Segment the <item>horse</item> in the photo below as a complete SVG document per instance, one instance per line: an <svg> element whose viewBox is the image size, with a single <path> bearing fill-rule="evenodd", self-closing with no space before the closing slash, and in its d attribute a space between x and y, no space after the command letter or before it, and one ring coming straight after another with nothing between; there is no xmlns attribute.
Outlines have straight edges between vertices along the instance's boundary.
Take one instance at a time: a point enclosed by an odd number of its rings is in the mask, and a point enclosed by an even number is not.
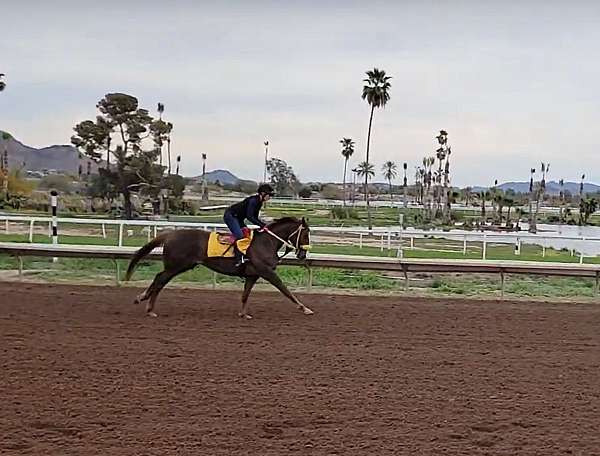
<svg viewBox="0 0 600 456"><path fill-rule="evenodd" d="M129 264L125 280L130 280L137 264L155 248L163 247L162 255L164 270L156 275L150 286L134 300L138 304L147 300L146 315L156 317L154 309L159 292L176 276L201 264L221 274L245 278L244 288L241 299L241 306L238 316L247 319L253 318L248 312L247 302L252 289L259 278L263 278L274 286L290 300L307 316L314 313L289 291L275 271L280 259L278 252L284 244L286 248L284 256L294 250L298 259L302 260L306 258L307 251L310 247L310 231L307 221L303 218L285 217L268 224L265 230L255 231L252 241L247 251L248 261L240 266L236 266L235 258L222 256L208 256L209 231L194 229L185 229L165 232L158 235L135 253Z"/></svg>

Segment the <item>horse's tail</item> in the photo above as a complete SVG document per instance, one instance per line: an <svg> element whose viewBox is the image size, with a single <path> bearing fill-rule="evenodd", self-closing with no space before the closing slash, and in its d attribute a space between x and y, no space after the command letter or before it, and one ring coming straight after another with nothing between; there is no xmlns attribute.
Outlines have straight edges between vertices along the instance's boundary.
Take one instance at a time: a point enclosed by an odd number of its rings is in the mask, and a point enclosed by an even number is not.
<svg viewBox="0 0 600 456"><path fill-rule="evenodd" d="M129 264L128 269L125 276L125 281L129 281L139 261L152 252L154 249L163 245L166 239L168 233L162 233L146 244L137 251L134 255Z"/></svg>

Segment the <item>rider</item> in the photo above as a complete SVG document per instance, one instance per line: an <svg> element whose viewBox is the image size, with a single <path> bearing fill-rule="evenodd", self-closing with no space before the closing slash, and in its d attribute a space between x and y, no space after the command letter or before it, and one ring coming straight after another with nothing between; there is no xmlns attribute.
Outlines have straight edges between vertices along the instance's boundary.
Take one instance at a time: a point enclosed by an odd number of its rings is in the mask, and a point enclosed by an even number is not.
<svg viewBox="0 0 600 456"><path fill-rule="evenodd" d="M245 237L241 228L246 228L245 219L263 229L267 225L258 217L263 203L269 200L274 194L274 189L268 184L264 183L259 186L256 194L250 196L239 202L234 204L227 208L224 214L224 221L237 241L234 243L234 252L236 260L236 266L240 266L247 261L238 247L237 242Z"/></svg>

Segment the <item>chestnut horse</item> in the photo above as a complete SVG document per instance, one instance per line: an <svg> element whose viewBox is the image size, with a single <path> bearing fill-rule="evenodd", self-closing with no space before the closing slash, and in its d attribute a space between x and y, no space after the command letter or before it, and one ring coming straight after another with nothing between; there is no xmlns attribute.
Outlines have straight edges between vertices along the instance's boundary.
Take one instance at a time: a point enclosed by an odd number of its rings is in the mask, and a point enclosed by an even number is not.
<svg viewBox="0 0 600 456"><path fill-rule="evenodd" d="M308 316L314 312L300 302L283 283L275 271L279 261L278 252L284 244L287 252L294 250L298 259L304 259L309 246L309 228L305 219L300 220L291 216L276 220L268 225L264 231L255 231L252 242L247 251L249 261L237 268L233 257L207 257L207 249L210 232L196 229L184 229L162 233L138 250L130 262L125 279L130 279L138 262L154 249L162 246L164 270L156 275L151 285L142 294L137 297L135 302L147 301L146 311L149 316L157 316L154 310L156 300L160 292L174 277L199 265L203 265L219 273L246 278L241 301L240 317L248 319L252 318L248 312L247 303L251 290L259 278L265 279L279 290Z"/></svg>

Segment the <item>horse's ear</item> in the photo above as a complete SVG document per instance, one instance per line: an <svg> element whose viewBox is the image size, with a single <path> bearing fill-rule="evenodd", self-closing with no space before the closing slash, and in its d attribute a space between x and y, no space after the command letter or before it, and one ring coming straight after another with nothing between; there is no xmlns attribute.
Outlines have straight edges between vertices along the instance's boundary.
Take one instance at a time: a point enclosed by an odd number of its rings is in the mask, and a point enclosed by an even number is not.
<svg viewBox="0 0 600 456"><path fill-rule="evenodd" d="M307 225L307 221L305 217L302 217L302 225L306 227Z"/></svg>

